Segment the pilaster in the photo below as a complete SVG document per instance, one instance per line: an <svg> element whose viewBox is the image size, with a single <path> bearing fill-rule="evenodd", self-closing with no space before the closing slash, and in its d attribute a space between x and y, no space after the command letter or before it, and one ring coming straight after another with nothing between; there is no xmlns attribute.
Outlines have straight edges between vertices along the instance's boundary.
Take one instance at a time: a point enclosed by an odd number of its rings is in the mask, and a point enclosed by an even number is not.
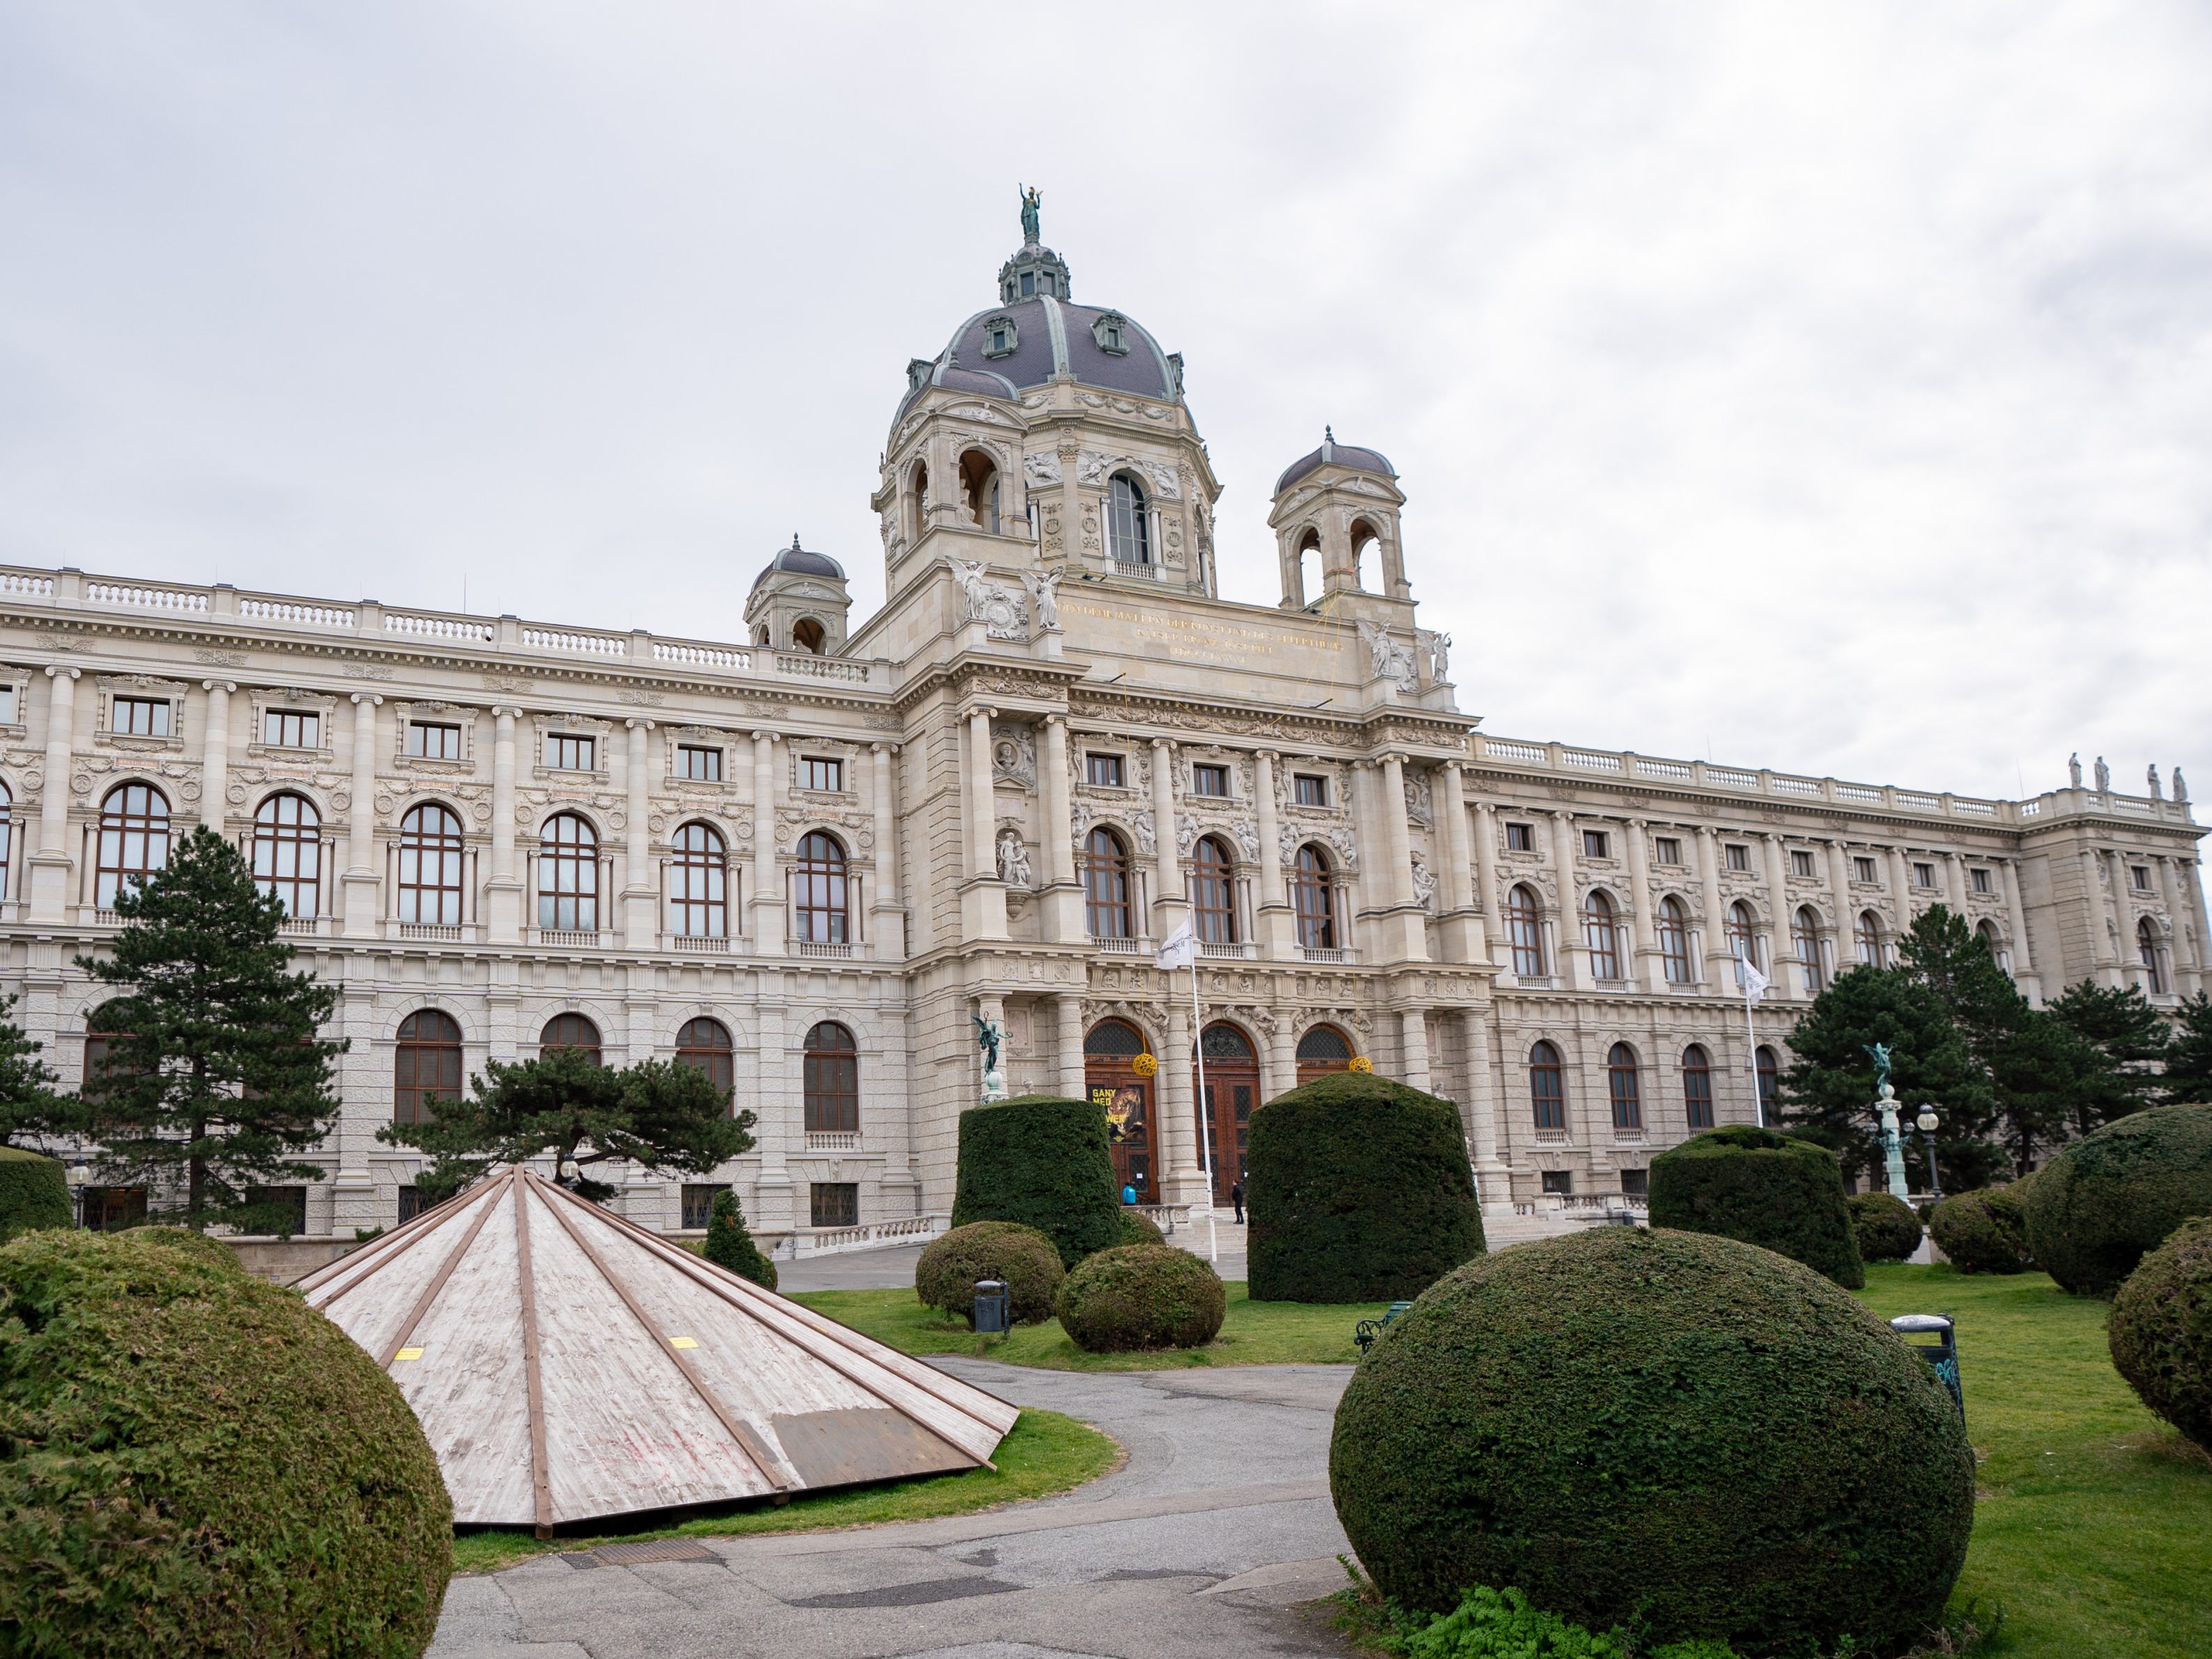
<svg viewBox="0 0 2212 1659"><path fill-rule="evenodd" d="M57 924L65 919L75 864L66 848L75 723L74 689L81 670L57 665L45 669L51 687L40 791L40 837L37 849L26 859L32 921Z"/></svg>

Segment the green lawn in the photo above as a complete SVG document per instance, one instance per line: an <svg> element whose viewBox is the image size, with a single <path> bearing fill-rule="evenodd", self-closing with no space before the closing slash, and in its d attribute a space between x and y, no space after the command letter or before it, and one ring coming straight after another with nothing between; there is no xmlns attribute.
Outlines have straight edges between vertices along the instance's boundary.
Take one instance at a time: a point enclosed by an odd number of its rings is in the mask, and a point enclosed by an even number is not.
<svg viewBox="0 0 2212 1659"><path fill-rule="evenodd" d="M1960 1276L1947 1267L1870 1267L1863 1301L1885 1317L1905 1312L1942 1312L1957 1319L1969 1431L1981 1465L1975 1529L1954 1611L1975 1598L2001 1606L2006 1617L2000 1635L1982 1651L2011 1659L2201 1659L2212 1650L2212 1462L2146 1411L2112 1366L2104 1333L2108 1304L2064 1295L2042 1273L2005 1278Z"/></svg>
<svg viewBox="0 0 2212 1659"><path fill-rule="evenodd" d="M939 1311L921 1306L911 1289L800 1292L792 1298L911 1354L977 1354L1013 1364L1051 1369L1103 1371L1291 1363L1349 1363L1358 1357L1351 1338L1358 1318L1383 1314L1388 1304L1340 1305L1252 1302L1242 1280L1226 1282L1226 1318L1216 1340L1200 1348L1105 1355L1086 1353L1068 1340L1056 1320L1018 1328L1007 1338L978 1338L960 1321L946 1322Z"/></svg>
<svg viewBox="0 0 2212 1659"><path fill-rule="evenodd" d="M657 1529L537 1540L524 1529L498 1529L464 1533L454 1540L453 1559L456 1573L490 1572L534 1554L664 1538L786 1533L918 1520L970 1513L1064 1492L1108 1473L1121 1456L1118 1443L1091 1426L1056 1413L1025 1409L994 1455L997 1468L798 1498L781 1508L757 1503Z"/></svg>

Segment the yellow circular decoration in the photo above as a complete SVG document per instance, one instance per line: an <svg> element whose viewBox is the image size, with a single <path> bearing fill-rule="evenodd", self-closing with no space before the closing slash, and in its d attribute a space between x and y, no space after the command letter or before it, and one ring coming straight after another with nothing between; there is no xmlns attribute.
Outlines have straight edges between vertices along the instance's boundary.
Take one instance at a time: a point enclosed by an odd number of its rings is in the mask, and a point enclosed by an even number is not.
<svg viewBox="0 0 2212 1659"><path fill-rule="evenodd" d="M1138 1077L1147 1078L1154 1076L1158 1069L1158 1061L1152 1054L1144 1054L1135 1057L1132 1063L1132 1070Z"/></svg>
<svg viewBox="0 0 2212 1659"><path fill-rule="evenodd" d="M1348 1063L1347 1071L1357 1073L1371 1073L1373 1067L1371 1059L1366 1056L1354 1056Z"/></svg>

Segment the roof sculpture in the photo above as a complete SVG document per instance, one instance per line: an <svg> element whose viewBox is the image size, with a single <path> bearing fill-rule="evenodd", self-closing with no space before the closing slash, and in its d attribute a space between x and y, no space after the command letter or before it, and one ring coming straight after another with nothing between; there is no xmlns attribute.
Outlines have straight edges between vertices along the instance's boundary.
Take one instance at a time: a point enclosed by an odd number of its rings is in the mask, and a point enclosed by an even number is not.
<svg viewBox="0 0 2212 1659"><path fill-rule="evenodd" d="M1017 1407L747 1281L520 1166L506 1170L299 1282L303 1296L386 1366L416 1413L437 1456L459 1523L554 1525L632 1512L754 1498L983 1466L1018 1415Z"/></svg>

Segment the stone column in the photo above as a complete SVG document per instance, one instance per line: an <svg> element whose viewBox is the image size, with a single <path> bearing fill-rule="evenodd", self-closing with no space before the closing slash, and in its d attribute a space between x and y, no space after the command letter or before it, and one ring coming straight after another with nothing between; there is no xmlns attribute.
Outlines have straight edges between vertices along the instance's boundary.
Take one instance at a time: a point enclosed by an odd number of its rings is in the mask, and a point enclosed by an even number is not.
<svg viewBox="0 0 2212 1659"><path fill-rule="evenodd" d="M1664 993L1664 963L1657 947L1649 864L1649 821L1636 817L1626 825L1634 945L1637 967L1632 977L1647 993Z"/></svg>
<svg viewBox="0 0 2212 1659"><path fill-rule="evenodd" d="M1081 1000L1077 994L1063 992L1053 999L1056 1015L1056 1052L1060 1092L1066 1097L1081 1099L1087 1097Z"/></svg>
<svg viewBox="0 0 2212 1659"><path fill-rule="evenodd" d="M900 897L899 848L896 831L895 744L877 743L871 745L872 758L872 797L874 836L873 872L869 908L871 924L871 954L879 961L902 960L905 953L904 923Z"/></svg>
<svg viewBox="0 0 2212 1659"><path fill-rule="evenodd" d="M1907 858L1904 848L1893 844L1885 849L1889 867L1891 886L1895 903L1896 931L1900 935L1910 928L1916 916Z"/></svg>
<svg viewBox="0 0 2212 1659"><path fill-rule="evenodd" d="M964 878L961 885L963 931L965 939L997 940L1007 938L1005 889L997 874L995 805L990 723L997 711L987 707L969 710L961 767L962 807L967 842Z"/></svg>
<svg viewBox="0 0 2212 1659"><path fill-rule="evenodd" d="M1763 837L1771 915L1769 960L1771 965L1771 989L1783 1000L1801 1000L1804 994L1802 981L1789 970L1796 958L1793 939L1792 902L1788 890L1788 852L1778 834L1767 833Z"/></svg>
<svg viewBox="0 0 2212 1659"><path fill-rule="evenodd" d="M1487 962L1485 921L1476 907L1462 767L1456 762L1448 762L1437 770L1433 785L1437 817L1442 832L1444 872L1440 939L1443 959L1457 963Z"/></svg>
<svg viewBox="0 0 2212 1659"><path fill-rule="evenodd" d="M1260 845L1255 933L1264 957L1278 960L1297 960L1295 917L1288 900L1285 881L1276 792L1276 753L1263 749L1255 756L1257 834Z"/></svg>
<svg viewBox="0 0 2212 1659"><path fill-rule="evenodd" d="M752 824L752 887L749 911L753 951L757 955L781 956L787 953L784 885L780 870L776 810L778 798L776 745L780 735L769 730L753 731Z"/></svg>
<svg viewBox="0 0 2212 1659"><path fill-rule="evenodd" d="M2181 881L2188 907L2196 921L2201 988L2207 988L2202 981L2212 978L2212 938L2208 938L2207 913L2196 856L2192 854L2181 860Z"/></svg>
<svg viewBox="0 0 2212 1659"><path fill-rule="evenodd" d="M1297 1086L1297 1073L1292 1018L1287 1012L1277 1011L1272 1026L1266 1029L1264 1049L1261 1057L1261 1098L1264 1103Z"/></svg>
<svg viewBox="0 0 2212 1659"><path fill-rule="evenodd" d="M1999 877L2005 883L2008 919L2012 933L2013 978L2032 1006L2042 1006L2039 977L2034 968L2021 889L2021 866L2017 860L2005 861Z"/></svg>
<svg viewBox="0 0 2212 1659"><path fill-rule="evenodd" d="M374 803L380 696L365 692L350 694L355 710L347 868L343 875L344 933L348 937L371 937L379 930L380 874L376 866Z"/></svg>
<svg viewBox="0 0 2212 1659"><path fill-rule="evenodd" d="M764 1228L808 1224L811 1219L805 1206L805 1195L789 1174L787 1162L791 1153L803 1146L799 1091L790 1088L786 1042L786 1009L779 1003L763 1002L757 1008L758 1042L755 1077L757 1147L761 1164L755 1202ZM771 984L782 977L779 973L765 975ZM782 946L780 933L775 949Z"/></svg>
<svg viewBox="0 0 2212 1659"><path fill-rule="evenodd" d="M70 877L76 863L66 847L71 787L74 729L74 689L81 670L57 665L45 669L51 686L40 790L40 836L37 850L26 860L31 921L57 922L64 921L70 898Z"/></svg>
<svg viewBox="0 0 2212 1659"><path fill-rule="evenodd" d="M1829 839L1825 844L1835 921L1832 937L1832 972L1839 975L1856 963L1856 934L1858 912L1850 883L1850 859L1841 840Z"/></svg>
<svg viewBox="0 0 2212 1659"><path fill-rule="evenodd" d="M224 832L228 807L227 798L228 744L230 731L229 697L237 689L235 683L210 679L203 683L207 699L204 745L200 819L219 835Z"/></svg>
<svg viewBox="0 0 2212 1659"><path fill-rule="evenodd" d="M2194 963L2188 951L2184 915L2176 902L2176 888L2166 856L2160 854L2152 858L2157 886L2167 921L2169 975L2171 988L2177 994L2187 995L2194 993L2197 978Z"/></svg>
<svg viewBox="0 0 2212 1659"><path fill-rule="evenodd" d="M1430 1059L1425 1010L1417 1007L1400 1010L1400 1048L1403 1082L1425 1092L1431 1092Z"/></svg>
<svg viewBox="0 0 2212 1659"><path fill-rule="evenodd" d="M1577 879L1577 861L1573 843L1575 830L1571 812L1556 811L1550 813L1559 892L1557 933L1558 957L1562 985L1570 991L1583 988L1589 982L1583 958L1585 951Z"/></svg>
<svg viewBox="0 0 2212 1659"><path fill-rule="evenodd" d="M1394 753L1382 757L1374 785L1380 794L1377 814L1388 867L1382 896L1388 908L1377 925L1378 960L1388 962L1418 962L1429 960L1425 914L1419 907L1413 884L1410 827L1407 816L1403 756Z"/></svg>
<svg viewBox="0 0 2212 1659"><path fill-rule="evenodd" d="M659 890L650 854L650 736L655 724L648 719L631 718L626 721L629 738L626 761L626 843L627 879L623 895L624 943L630 950L648 950L657 946L659 927Z"/></svg>
<svg viewBox="0 0 2212 1659"><path fill-rule="evenodd" d="M2111 922L2112 951L2116 983L2121 987L2142 984L2143 977L2136 956L2124 878L2124 863L2116 848L2101 849L2097 855L2106 878L2102 885L2106 912Z"/></svg>
<svg viewBox="0 0 2212 1659"><path fill-rule="evenodd" d="M1719 880L1721 851L1717 830L1702 825L1697 830L1703 900L1705 915L1703 930L1704 981L1707 988L1726 993L1735 988L1732 952L1729 945Z"/></svg>
<svg viewBox="0 0 2212 1659"><path fill-rule="evenodd" d="M1165 738L1152 739L1152 790L1155 830L1157 886L1153 896L1156 916L1153 926L1154 939L1165 939L1182 919L1187 898L1180 862L1175 804L1174 770L1177 763L1174 745ZM1187 1070L1188 1057L1185 1053L1182 1062Z"/></svg>
<svg viewBox="0 0 2212 1659"><path fill-rule="evenodd" d="M1966 911L1966 887L1960 854L1954 851L1947 851L1942 854L1945 891L1948 902L1954 913L1964 917Z"/></svg>
<svg viewBox="0 0 2212 1659"><path fill-rule="evenodd" d="M1498 834L1493 805L1486 800L1476 803L1474 847L1476 876L1475 908L1492 925L1488 930L1503 936L1504 927L1498 924L1499 885L1496 866ZM1486 954L1483 960L1495 963L1494 954Z"/></svg>
<svg viewBox="0 0 2212 1659"><path fill-rule="evenodd" d="M495 737L492 821L490 827L490 874L486 884L487 938L493 944L518 944L520 939L524 886L517 868L515 833L516 783L516 723L521 711L514 707L497 706L493 710Z"/></svg>
<svg viewBox="0 0 2212 1659"><path fill-rule="evenodd" d="M1076 872L1076 844L1072 817L1069 743L1066 718L1055 713L1044 717L1040 785L1043 805L1042 846L1046 885L1043 910L1046 938L1055 942L1080 944L1085 937L1083 898Z"/></svg>
<svg viewBox="0 0 2212 1659"><path fill-rule="evenodd" d="M1168 1176L1161 1184L1164 1196L1170 1202L1202 1206L1210 1202L1210 1186L1200 1162L1195 1101L1194 1097L1194 1047L1188 1012L1182 1001L1170 992L1167 1000L1166 1040L1157 1074L1162 1157Z"/></svg>
<svg viewBox="0 0 2212 1659"><path fill-rule="evenodd" d="M1490 1023L1485 1010L1470 1008L1462 1010L1462 1044L1466 1058L1465 1115L1468 1122L1480 1201L1495 1203L1510 1198L1508 1170L1502 1156L1497 1080L1492 1064Z"/></svg>

